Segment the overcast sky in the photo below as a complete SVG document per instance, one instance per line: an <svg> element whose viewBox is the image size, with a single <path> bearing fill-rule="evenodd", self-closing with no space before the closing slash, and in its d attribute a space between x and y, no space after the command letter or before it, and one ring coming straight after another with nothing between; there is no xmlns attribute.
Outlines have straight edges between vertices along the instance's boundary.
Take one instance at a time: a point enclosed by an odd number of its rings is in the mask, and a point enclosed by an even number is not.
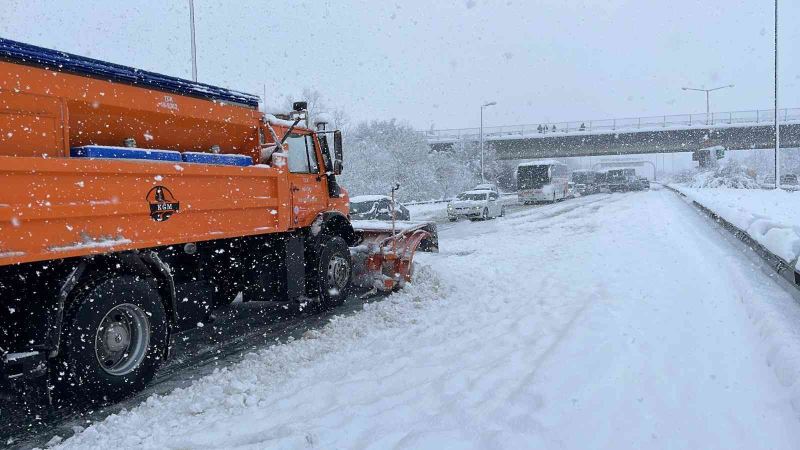
<svg viewBox="0 0 800 450"><path fill-rule="evenodd" d="M706 110L703 93L681 91L681 86L710 87L733 83L736 87L712 94L712 110L721 111L769 108L772 104L772 67L773 13L771 0L500 0L429 0L251 1L195 0L200 81L260 94L266 84L268 102L309 87L318 90L357 121L372 118L399 118L418 128L446 128L478 126L480 102L497 101L498 105L487 110L485 125L496 125L699 112ZM0 36L186 78L191 76L188 0L139 1L131 0L0 0ZM800 0L781 0L781 106L800 107L800 44Z"/></svg>

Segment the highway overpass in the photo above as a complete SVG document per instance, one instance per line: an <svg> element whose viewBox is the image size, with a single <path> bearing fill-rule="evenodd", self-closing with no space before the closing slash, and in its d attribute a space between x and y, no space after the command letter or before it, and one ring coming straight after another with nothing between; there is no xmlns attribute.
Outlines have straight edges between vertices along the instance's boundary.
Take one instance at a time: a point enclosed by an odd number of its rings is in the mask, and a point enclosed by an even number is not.
<svg viewBox="0 0 800 450"><path fill-rule="evenodd" d="M768 148L774 148L773 109L702 114L695 114L537 124L494 127L484 127L484 141L492 143L498 159L510 160L521 159L685 152L692 152L700 148L720 145L730 150ZM421 131L434 150L451 150L461 143L479 141L479 128L466 129L433 130ZM800 148L800 108L779 109L779 120L781 124L781 148Z"/></svg>

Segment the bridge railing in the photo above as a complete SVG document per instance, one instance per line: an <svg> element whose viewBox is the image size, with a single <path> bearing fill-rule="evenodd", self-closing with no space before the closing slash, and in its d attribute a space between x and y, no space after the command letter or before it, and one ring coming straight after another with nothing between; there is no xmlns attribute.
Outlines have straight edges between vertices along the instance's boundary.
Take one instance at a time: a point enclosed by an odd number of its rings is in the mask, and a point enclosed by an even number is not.
<svg viewBox="0 0 800 450"><path fill-rule="evenodd" d="M774 119L774 109L739 111L656 116L563 122L483 127L484 139L510 138L526 136L531 137L556 133L563 134L608 132L630 130L642 130L684 127L705 127L710 126L719 127L732 125L772 123ZM479 139L480 128L463 128L420 131L419 133L430 141L446 141ZM778 109L779 121L784 122L800 121L800 108Z"/></svg>

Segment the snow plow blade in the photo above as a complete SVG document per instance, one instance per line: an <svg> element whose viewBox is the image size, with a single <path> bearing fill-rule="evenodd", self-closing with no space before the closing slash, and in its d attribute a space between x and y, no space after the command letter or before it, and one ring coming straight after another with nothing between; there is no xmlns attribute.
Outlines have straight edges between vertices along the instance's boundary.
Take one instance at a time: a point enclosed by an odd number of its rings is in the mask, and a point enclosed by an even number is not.
<svg viewBox="0 0 800 450"><path fill-rule="evenodd" d="M379 292L391 292L401 288L407 282L411 281L413 274L413 258L416 251L438 252L438 237L436 224L431 222L396 222L393 229L391 222L369 220L351 222L359 239L359 244L350 248L354 272L353 281L354 285L369 289L367 295Z"/></svg>

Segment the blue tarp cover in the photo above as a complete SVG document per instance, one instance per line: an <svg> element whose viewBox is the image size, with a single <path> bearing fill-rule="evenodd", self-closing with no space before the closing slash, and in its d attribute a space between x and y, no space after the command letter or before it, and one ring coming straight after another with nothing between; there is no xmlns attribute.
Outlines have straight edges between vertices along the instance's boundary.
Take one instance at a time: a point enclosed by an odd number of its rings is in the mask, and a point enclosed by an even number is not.
<svg viewBox="0 0 800 450"><path fill-rule="evenodd" d="M70 153L72 157L100 158L150 160L157 161L180 162L182 161L180 152L167 150L144 149L124 147L106 146L91 146L73 147Z"/></svg>
<svg viewBox="0 0 800 450"><path fill-rule="evenodd" d="M151 89L195 97L210 100L215 100L240 104L254 108L258 107L259 97L249 94L169 76L103 61L0 38L0 60L4 60L29 65L44 67L54 71L73 73L111 81L135 85Z"/></svg>
<svg viewBox="0 0 800 450"><path fill-rule="evenodd" d="M229 154L219 154L195 152L183 152L182 154L184 162L191 163L212 164L221 165L244 166L248 166L253 164L251 157L245 155Z"/></svg>

